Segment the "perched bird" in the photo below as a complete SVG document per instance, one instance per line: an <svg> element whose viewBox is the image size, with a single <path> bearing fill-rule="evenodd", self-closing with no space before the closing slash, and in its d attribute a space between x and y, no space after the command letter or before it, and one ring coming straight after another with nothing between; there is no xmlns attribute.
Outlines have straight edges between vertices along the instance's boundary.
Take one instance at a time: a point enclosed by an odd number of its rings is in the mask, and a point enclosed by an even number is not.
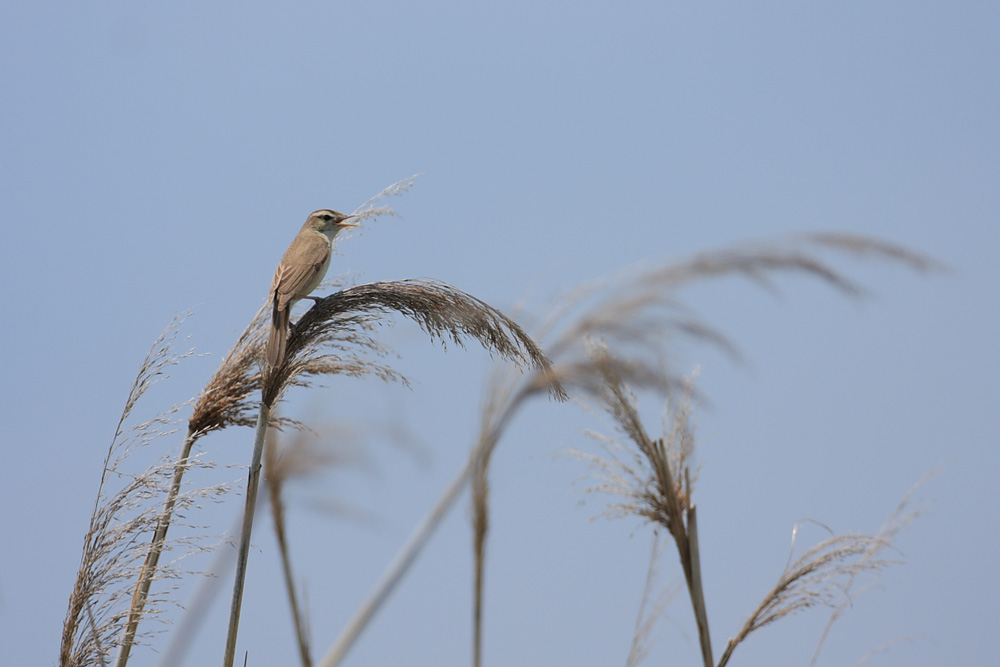
<svg viewBox="0 0 1000 667"><path fill-rule="evenodd" d="M305 223L280 260L272 281L269 296L272 312L271 327L265 355L268 366L276 366L284 360L289 329L290 312L295 303L308 296L323 280L330 262L332 241L341 229L358 225L347 222L353 216L326 209L320 209L310 214Z"/></svg>

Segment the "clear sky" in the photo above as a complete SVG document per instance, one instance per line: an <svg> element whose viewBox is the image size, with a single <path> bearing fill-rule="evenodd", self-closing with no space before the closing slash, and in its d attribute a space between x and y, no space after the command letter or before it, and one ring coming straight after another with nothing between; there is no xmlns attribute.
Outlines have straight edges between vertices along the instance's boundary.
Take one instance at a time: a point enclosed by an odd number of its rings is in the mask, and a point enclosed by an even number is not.
<svg viewBox="0 0 1000 667"><path fill-rule="evenodd" d="M0 472L0 648L4 665L52 665L106 449L134 375L150 344L175 314L194 309L182 330L201 357L185 360L136 409L142 419L197 393L264 297L276 262L310 210L325 207L349 211L391 182L422 172L411 192L392 202L401 217L380 219L339 246L332 270L366 280L429 277L447 281L507 311L640 261L660 263L748 239L778 239L797 231L830 230L875 235L933 255L953 268L948 275L921 276L887 264L845 261L836 266L875 292L859 305L801 276L782 276L777 297L733 278L685 292L684 301L740 345L745 366L699 344L670 350L681 370L701 364L700 388L712 404L699 410L699 510L707 603L717 654L784 568L795 522L811 517L838 531L875 531L912 485L942 462L941 473L920 492L926 512L898 541L905 564L887 571L834 628L819 664L848 665L901 636L872 665L991 664L1000 650L996 626L1000 521L996 493L1000 247L1000 10L995 3L858 2L816 3L159 3L11 2L0 11L0 181L4 459ZM475 347L443 351L403 321L379 333L402 357L392 361L414 381L410 391L366 381L333 378L325 391L294 395L285 411L316 426L349 424L367 433L365 461L290 490L291 534L318 655L322 654L458 467L474 436L490 357ZM602 426L578 407L537 404L524 411L499 448L493 469L494 511L486 583L486 665L614 665L625 663L648 559L651 532L634 521L592 521L605 503L584 493L586 467L557 452L591 445L580 429ZM471 656L471 537L464 499L351 654L349 665L461 665ZM294 665L295 651L269 520L259 521L239 644L252 665ZM764 629L738 650L733 665L806 664L828 615L822 609ZM657 627L649 664L698 664L697 640L683 591ZM221 657L227 600L218 599L187 664L216 664ZM249 460L251 432L232 430L201 441L213 461L239 467ZM242 491L190 518L218 534L230 529L242 507ZM669 551L660 567L663 586L684 581ZM645 420L655 430L661 413L651 398ZM814 527L800 537L808 544L826 535ZM402 446L391 437L398 426L410 434ZM133 664L157 664L147 648ZM154 443L165 451L177 444L175 435Z"/></svg>

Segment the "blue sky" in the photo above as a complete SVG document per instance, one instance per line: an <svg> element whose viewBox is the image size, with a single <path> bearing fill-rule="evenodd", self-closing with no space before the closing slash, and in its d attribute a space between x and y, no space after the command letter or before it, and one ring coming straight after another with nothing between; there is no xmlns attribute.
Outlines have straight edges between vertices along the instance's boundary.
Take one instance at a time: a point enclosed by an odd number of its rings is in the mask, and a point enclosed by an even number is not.
<svg viewBox="0 0 1000 667"><path fill-rule="evenodd" d="M0 21L3 92L0 102L3 312L5 464L0 471L0 641L8 664L52 664L106 448L135 372L151 343L175 314L193 310L182 331L201 357L185 360L137 408L144 418L197 393L264 297L276 262L309 211L323 207L350 210L393 181L422 172L411 192L392 202L401 217L379 220L339 246L331 273L352 272L358 281L419 277L443 279L507 311L637 262L660 263L748 239L779 239L792 232L830 230L873 235L931 254L953 271L925 277L885 264L845 261L836 266L875 294L859 304L799 276L782 277L777 297L732 278L687 291L684 301L737 342L748 362L740 367L704 345L670 349L681 369L701 365L700 387L712 404L699 411L699 509L708 607L717 654L784 567L795 522L811 517L838 531L874 531L914 483L943 462L940 474L920 492L926 512L898 541L906 564L887 571L834 628L818 664L851 664L886 642L905 637L868 664L987 664L1000 649L994 629L998 575L997 408L1000 175L1000 10L988 3L687 4L659 3L355 3L139 5L8 3ZM285 411L316 424L351 424L368 432L366 465L338 470L290 491L296 566L307 590L314 644L321 655L457 468L474 436L489 359L485 352L431 346L409 322L380 330L415 386L409 391L351 379L329 380L326 390L293 396ZM522 414L496 453L485 619L486 664L624 664L640 597L651 535L633 521L590 521L605 505L583 493L585 466L556 453L591 445L580 430L601 426L578 407L536 404ZM463 501L352 653L347 664L465 664L470 655L471 539ZM269 521L259 522L239 645L256 665L290 664L295 655ZM734 665L806 664L827 616L818 610L764 629L737 651ZM696 664L698 652L690 610L682 593L668 609L648 663ZM248 462L251 433L233 430L202 441L213 461L234 466ZM226 601L213 606L189 665L221 658ZM212 532L226 532L242 507L241 491L195 518ZM370 425L387 422L407 429L410 443L399 446ZM683 581L669 552L660 568L663 585ZM318 510L319 501L351 504L353 518ZM649 398L646 422L659 424L659 405ZM157 664L148 650L136 664Z"/></svg>

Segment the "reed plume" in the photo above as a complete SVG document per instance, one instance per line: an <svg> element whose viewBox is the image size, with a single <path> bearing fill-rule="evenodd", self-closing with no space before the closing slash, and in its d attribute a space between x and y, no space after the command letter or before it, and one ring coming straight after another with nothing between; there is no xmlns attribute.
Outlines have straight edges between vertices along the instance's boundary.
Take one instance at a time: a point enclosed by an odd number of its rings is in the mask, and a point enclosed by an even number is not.
<svg viewBox="0 0 1000 667"><path fill-rule="evenodd" d="M142 536L154 530L162 517L157 501L166 493L174 467L168 457L161 457L141 473L129 472L127 464L134 453L165 435L174 434L179 405L146 422L130 425L133 412L140 398L155 384L167 376L169 368L192 353L175 353L172 348L184 316L175 318L154 343L145 359L131 388L107 453L77 575L63 627L59 664L64 667L78 667L106 664L130 615L129 601L134 598L134 589L130 582L136 579L149 555L149 544L142 541ZM227 490L227 485L217 485L174 496L174 510L182 515L202 501L216 497ZM181 547L189 551L201 548L198 538L160 542L159 551ZM146 609L146 616L156 616L165 596L154 596ZM181 573L175 566L160 569L159 579L179 577ZM189 465L207 466L207 462L198 459L189 461ZM136 634L134 628L130 640L135 642Z"/></svg>

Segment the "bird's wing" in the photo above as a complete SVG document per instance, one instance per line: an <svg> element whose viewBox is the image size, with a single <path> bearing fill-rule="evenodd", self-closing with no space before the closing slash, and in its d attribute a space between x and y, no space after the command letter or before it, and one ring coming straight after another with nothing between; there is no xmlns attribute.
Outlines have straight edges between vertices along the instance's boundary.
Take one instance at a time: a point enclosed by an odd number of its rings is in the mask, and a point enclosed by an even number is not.
<svg viewBox="0 0 1000 667"><path fill-rule="evenodd" d="M273 305L277 299L277 308L284 309L294 299L299 299L311 292L322 277L318 275L329 260L331 252L331 244L324 236L318 234L314 237L296 238L295 263L291 263L292 247L287 251L279 264L272 281L269 299Z"/></svg>

